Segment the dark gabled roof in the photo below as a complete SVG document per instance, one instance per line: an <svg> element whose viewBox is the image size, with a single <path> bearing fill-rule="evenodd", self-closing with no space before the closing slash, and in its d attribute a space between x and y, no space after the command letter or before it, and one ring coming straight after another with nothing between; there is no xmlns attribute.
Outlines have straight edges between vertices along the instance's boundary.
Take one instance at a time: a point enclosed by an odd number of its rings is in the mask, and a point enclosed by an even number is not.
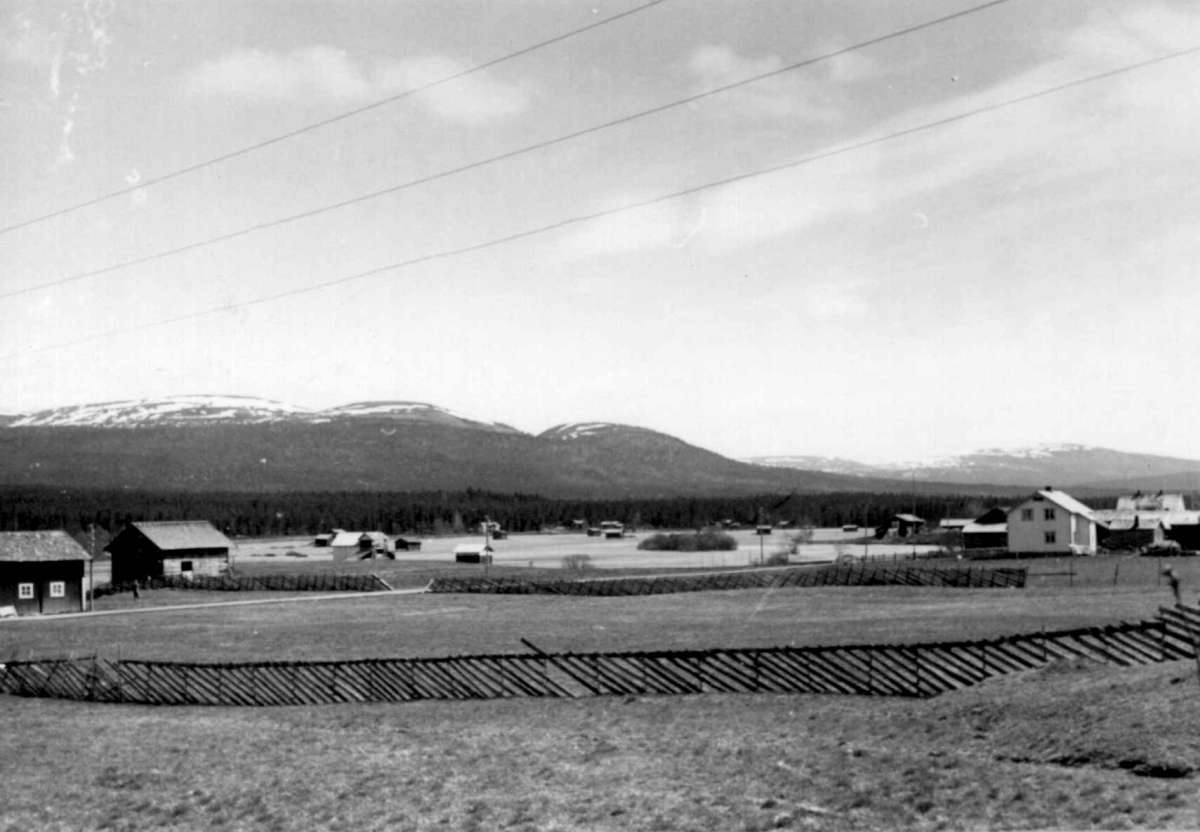
<svg viewBox="0 0 1200 832"><path fill-rule="evenodd" d="M64 531L19 531L15 532L0 532L0 562L37 562L86 561L91 559L87 551Z"/></svg>
<svg viewBox="0 0 1200 832"><path fill-rule="evenodd" d="M208 521L159 521L155 522L137 522L130 524L148 539L159 549L163 551L209 548L231 548L231 542Z"/></svg>

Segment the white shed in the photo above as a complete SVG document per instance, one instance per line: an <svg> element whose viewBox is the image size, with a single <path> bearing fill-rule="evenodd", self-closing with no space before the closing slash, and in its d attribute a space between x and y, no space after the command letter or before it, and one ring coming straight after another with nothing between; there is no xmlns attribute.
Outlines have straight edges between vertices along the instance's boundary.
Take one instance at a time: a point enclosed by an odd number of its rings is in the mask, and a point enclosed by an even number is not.
<svg viewBox="0 0 1200 832"><path fill-rule="evenodd" d="M1008 550L1013 553L1044 554L1095 554L1097 550L1097 522L1093 511L1084 504L1062 491L1047 487L1010 510L1007 517L1007 532Z"/></svg>

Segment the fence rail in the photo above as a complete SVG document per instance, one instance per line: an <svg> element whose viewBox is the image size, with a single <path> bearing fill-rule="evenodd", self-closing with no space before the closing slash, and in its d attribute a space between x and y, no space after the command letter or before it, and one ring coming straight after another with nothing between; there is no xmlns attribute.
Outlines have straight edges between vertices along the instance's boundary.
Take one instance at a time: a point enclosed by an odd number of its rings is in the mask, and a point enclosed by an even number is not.
<svg viewBox="0 0 1200 832"><path fill-rule="evenodd" d="M742 571L689 575L603 579L530 579L518 577L491 578L480 576L461 577L445 576L435 578L428 587L431 592L456 593L549 594L591 596L620 596L777 587L904 585L985 588L1025 587L1027 574L1025 568L1000 568L975 566L921 567L857 561L852 563L769 571Z"/></svg>
<svg viewBox="0 0 1200 832"><path fill-rule="evenodd" d="M113 660L97 657L15 661L0 665L0 693L113 703L256 706L537 697L567 698L618 695L773 692L927 697L966 687L1000 675L1033 669L1059 659L1085 659L1129 667L1196 656L1193 623L1200 625L1199 610L1164 610L1159 620L1016 635L986 640L935 643L581 653L545 653L532 646L534 653L318 662L278 662L239 664L207 664Z"/></svg>
<svg viewBox="0 0 1200 832"><path fill-rule="evenodd" d="M180 576L165 576L137 582L136 586L141 589L156 589L160 588L201 591L280 591L299 592L310 591L329 592L348 591L365 592L389 590L390 586L375 574L340 574L315 572L304 574L285 574L254 576L233 575L184 577ZM94 597L132 591L136 587L133 582L97 586Z"/></svg>

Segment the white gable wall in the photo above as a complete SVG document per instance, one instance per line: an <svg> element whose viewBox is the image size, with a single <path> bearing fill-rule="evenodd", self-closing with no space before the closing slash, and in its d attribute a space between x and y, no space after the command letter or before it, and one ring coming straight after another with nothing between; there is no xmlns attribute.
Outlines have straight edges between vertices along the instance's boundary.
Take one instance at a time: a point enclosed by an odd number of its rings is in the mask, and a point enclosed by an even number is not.
<svg viewBox="0 0 1200 832"><path fill-rule="evenodd" d="M1010 552L1025 553L1069 553L1073 549L1091 554L1096 553L1096 524L1091 518L1074 512L1048 499L1030 498L1012 509L1008 515L1008 548ZM1053 542L1047 542L1047 533L1053 533ZM1032 514L1027 520L1027 513Z"/></svg>

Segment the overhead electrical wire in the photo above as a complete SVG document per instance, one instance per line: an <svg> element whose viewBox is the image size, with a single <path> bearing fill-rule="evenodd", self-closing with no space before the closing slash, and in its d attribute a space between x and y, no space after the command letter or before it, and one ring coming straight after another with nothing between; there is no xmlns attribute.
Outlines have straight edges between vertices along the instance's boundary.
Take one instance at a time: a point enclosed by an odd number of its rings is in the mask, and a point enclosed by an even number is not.
<svg viewBox="0 0 1200 832"><path fill-rule="evenodd" d="M552 138L349 198L182 245L101 267L71 274L60 278L0 293L1 300L59 286L143 264L217 244L378 198L534 152L686 105L790 72L921 31L1007 3L1013 0L989 0L983 3L796 62L762 73Z"/></svg>
<svg viewBox="0 0 1200 832"><path fill-rule="evenodd" d="M652 8L669 0L651 0L635 7L487 61L430 82L425 83L378 100L215 157L186 166L57 210L0 228L1 235L80 210L135 191L166 182L211 166L225 162L388 105L428 90L488 69Z"/></svg>
<svg viewBox="0 0 1200 832"><path fill-rule="evenodd" d="M580 224L651 206L709 190L806 166L816 162L967 120L982 115L1028 102L1180 58L1200 53L1200 45L1191 47L1112 69L910 127L806 156L787 162L743 173L615 207L563 219L544 225L469 245L435 252L344 276L251 299L134 326L114 329L73 340L0 355L1 361L92 342L130 333L167 326L238 309L265 304L361 280L388 272L480 251Z"/></svg>

